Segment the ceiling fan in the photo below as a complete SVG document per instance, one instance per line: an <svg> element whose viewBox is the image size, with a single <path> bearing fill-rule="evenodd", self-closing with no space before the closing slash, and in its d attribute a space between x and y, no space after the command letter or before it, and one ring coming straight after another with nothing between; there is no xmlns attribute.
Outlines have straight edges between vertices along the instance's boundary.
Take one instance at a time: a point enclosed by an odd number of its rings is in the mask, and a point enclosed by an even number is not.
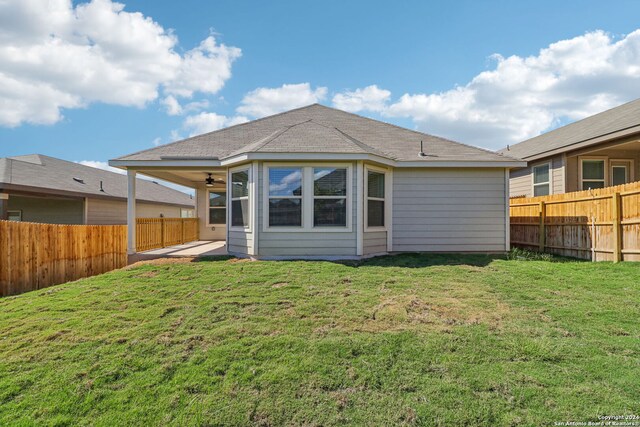
<svg viewBox="0 0 640 427"><path fill-rule="evenodd" d="M217 179L213 178L211 173L208 173L208 177L205 180L206 187L213 187L215 183L224 184L225 184L225 181L221 179Z"/></svg>

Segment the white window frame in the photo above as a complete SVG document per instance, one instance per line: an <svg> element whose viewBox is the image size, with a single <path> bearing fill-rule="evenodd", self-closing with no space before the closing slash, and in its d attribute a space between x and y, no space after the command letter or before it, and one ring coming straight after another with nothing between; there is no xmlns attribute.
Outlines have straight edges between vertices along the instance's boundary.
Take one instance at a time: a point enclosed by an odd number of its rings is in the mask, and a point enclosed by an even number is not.
<svg viewBox="0 0 640 427"><path fill-rule="evenodd" d="M240 231L246 233L251 233L253 229L252 225L254 212L253 205L253 197L252 193L256 187L252 185L253 180L253 176L251 164L247 164L228 169L227 190L227 229L231 231ZM240 200L247 200L247 204L249 213L248 222L248 226L232 226L232 217L233 201L238 201ZM248 180L247 184L248 186L248 195L240 197L233 197L232 186L232 174L237 172L247 172Z"/></svg>
<svg viewBox="0 0 640 427"><path fill-rule="evenodd" d="M603 161L604 165L603 188L609 187L609 161L607 156L578 156L579 182L579 191L585 191L583 186L585 180L583 176L583 161ZM588 179L585 181L600 181L602 180Z"/></svg>
<svg viewBox="0 0 640 427"><path fill-rule="evenodd" d="M353 163L347 163L293 162L288 163L264 163L263 166L262 204L263 208L262 217L263 224L262 231L267 232L327 232L348 233L352 232L353 204ZM269 170L272 168L302 168L302 226L269 226ZM313 168L342 168L346 169L347 190L346 193L346 226L313 226L314 204L314 199L338 199L345 196L315 196L314 191ZM295 198L289 196L285 197L279 196L273 196L273 198Z"/></svg>
<svg viewBox="0 0 640 427"><path fill-rule="evenodd" d="M538 186L547 185L549 189L548 196L553 194L552 164L549 160L549 162L545 162L532 165L531 172L532 191L531 193L533 197L539 197L535 195L535 187ZM535 168L542 167L547 165L548 169L548 181L540 183L535 183Z"/></svg>
<svg viewBox="0 0 640 427"><path fill-rule="evenodd" d="M624 167L626 168L628 183L634 182L634 159L609 159L609 178L612 186L613 184L613 169L616 167Z"/></svg>
<svg viewBox="0 0 640 427"><path fill-rule="evenodd" d="M213 209L219 209L217 210L225 209L225 216L228 222L228 215L226 215L226 211L228 208L229 201L227 189L225 188L216 190L215 188L207 188L206 195L207 214L206 217L206 226L213 226L217 227L221 226L225 226L228 224L218 223L210 223L210 210ZM210 207L210 193L218 193L222 191L226 192L226 198L225 203L226 203L224 207Z"/></svg>
<svg viewBox="0 0 640 427"><path fill-rule="evenodd" d="M349 191L349 187L353 185L349 171L348 166L340 167L319 165L311 166L311 199L312 197L311 206L311 220L313 228L317 228L322 230L333 229L343 229L348 226L349 222L348 195ZM323 196L319 196L315 195L314 180L314 169L318 169L327 168L345 169L346 188L346 192L344 196L337 196L333 195ZM315 219L315 200L345 200L345 215L347 216L345 219L345 226L316 226L313 224Z"/></svg>
<svg viewBox="0 0 640 427"><path fill-rule="evenodd" d="M287 230L296 231L301 231L305 225L305 211L304 206L305 204L303 199L306 195L307 191L305 184L305 167L298 165L289 164L275 166L275 165L264 166L266 171L265 178L265 190L264 194L265 204L265 223L268 229L277 229L281 231ZM274 196L270 196L269 182L270 184L269 177L268 168L279 169L283 168L290 169L301 169L301 186L302 194L299 196L292 195L284 196L280 195ZM295 199L300 200L301 212L301 221L300 225L280 226L269 226L269 203L271 199Z"/></svg>
<svg viewBox="0 0 640 427"><path fill-rule="evenodd" d="M387 231L389 227L389 222L391 219L388 215L389 209L388 205L390 198L389 175L389 171L390 170L370 165L365 165L364 170L364 208L363 213L364 219L364 228L365 232ZM369 200L380 201L384 201L384 226L374 226L370 227L368 223L368 206ZM384 174L384 186L385 190L384 198L370 197L368 195L368 174L370 171Z"/></svg>

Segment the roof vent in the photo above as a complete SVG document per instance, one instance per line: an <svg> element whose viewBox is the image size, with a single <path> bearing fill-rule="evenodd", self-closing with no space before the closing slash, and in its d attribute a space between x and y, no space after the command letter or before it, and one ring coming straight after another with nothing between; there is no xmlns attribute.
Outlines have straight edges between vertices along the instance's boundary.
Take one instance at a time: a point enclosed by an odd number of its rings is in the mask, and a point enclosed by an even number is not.
<svg viewBox="0 0 640 427"><path fill-rule="evenodd" d="M421 157L427 157L427 154L424 152L423 147L423 142L421 139L420 144L420 151L418 155Z"/></svg>
<svg viewBox="0 0 640 427"><path fill-rule="evenodd" d="M83 180L79 178L73 177L73 180L79 183L84 184L84 181Z"/></svg>
<svg viewBox="0 0 640 427"><path fill-rule="evenodd" d="M106 192L105 191L103 188L103 181L100 181L100 190L98 191L102 192Z"/></svg>
<svg viewBox="0 0 640 427"><path fill-rule="evenodd" d="M509 151L510 151L510 145L507 145L506 150Z"/></svg>

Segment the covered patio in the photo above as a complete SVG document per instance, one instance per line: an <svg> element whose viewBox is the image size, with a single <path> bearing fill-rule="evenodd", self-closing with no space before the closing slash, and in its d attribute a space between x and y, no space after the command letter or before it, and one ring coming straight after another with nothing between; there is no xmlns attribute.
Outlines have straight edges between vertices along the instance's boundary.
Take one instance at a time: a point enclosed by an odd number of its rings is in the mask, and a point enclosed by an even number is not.
<svg viewBox="0 0 640 427"><path fill-rule="evenodd" d="M141 165L127 168L128 182L128 204L127 208L128 230L128 252L130 256L136 254L135 258L212 256L227 255L227 168L215 167L216 162L203 159L195 162L198 166L188 165L172 165L160 167ZM136 177L138 173L194 189L196 203L195 218L191 219L166 218L146 219L136 218ZM196 221L181 231L169 227L172 222ZM158 240L162 234L163 245L149 244L148 240Z"/></svg>

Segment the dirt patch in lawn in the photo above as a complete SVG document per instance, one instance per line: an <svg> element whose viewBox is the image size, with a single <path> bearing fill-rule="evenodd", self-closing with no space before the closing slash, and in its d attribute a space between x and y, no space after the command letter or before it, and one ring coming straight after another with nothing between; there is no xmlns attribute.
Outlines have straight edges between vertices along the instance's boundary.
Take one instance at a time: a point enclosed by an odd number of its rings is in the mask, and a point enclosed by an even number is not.
<svg viewBox="0 0 640 427"><path fill-rule="evenodd" d="M129 270L148 265L158 266L162 265L181 264L192 263L198 258L192 257L177 257L175 258L159 258L155 259L139 261L122 268L125 270Z"/></svg>
<svg viewBox="0 0 640 427"><path fill-rule="evenodd" d="M251 262L256 261L250 258L230 258L230 259L226 261L229 263L238 263Z"/></svg>
<svg viewBox="0 0 640 427"><path fill-rule="evenodd" d="M488 299L480 306L462 298L446 297L426 299L417 295L406 295L383 298L379 304L372 309L370 317L363 325L365 330L376 331L381 330L413 328L417 325L424 325L437 328L446 328L457 325L485 324L492 329L499 329L510 310L508 306L495 300Z"/></svg>

